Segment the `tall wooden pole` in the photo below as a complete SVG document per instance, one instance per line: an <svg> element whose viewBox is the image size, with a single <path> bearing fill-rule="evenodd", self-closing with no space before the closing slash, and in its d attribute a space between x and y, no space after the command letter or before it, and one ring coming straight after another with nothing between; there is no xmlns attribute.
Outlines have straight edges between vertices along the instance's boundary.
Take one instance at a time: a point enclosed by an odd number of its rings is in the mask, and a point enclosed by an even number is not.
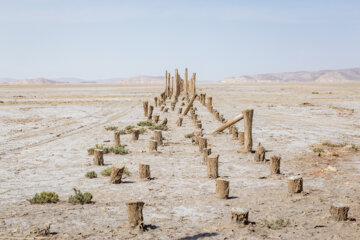
<svg viewBox="0 0 360 240"><path fill-rule="evenodd" d="M184 81L184 90L187 95L188 92L188 70L189 69L185 68Z"/></svg>

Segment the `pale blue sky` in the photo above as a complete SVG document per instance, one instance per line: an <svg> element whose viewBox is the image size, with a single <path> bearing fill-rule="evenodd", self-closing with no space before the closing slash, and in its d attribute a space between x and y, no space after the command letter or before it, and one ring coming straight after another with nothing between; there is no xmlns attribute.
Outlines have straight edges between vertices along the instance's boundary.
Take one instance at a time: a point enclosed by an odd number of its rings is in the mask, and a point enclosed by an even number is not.
<svg viewBox="0 0 360 240"><path fill-rule="evenodd" d="M306 70L334 69L360 67L360 1L316 1L283 1L208 1L195 0L189 1L163 1L57 0L0 0L0 77L26 78L39 77L75 77L87 79L100 79L141 75L162 75L165 70L172 70L177 67L182 74L184 67L188 67L190 72L196 71L199 80L220 80L225 77L249 74Z"/></svg>

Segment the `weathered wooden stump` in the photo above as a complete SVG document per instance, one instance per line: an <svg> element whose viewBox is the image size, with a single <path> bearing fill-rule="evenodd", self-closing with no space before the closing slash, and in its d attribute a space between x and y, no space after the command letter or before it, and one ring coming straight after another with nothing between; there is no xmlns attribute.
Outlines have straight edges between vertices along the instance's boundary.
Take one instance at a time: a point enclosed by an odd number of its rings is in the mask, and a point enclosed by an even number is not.
<svg viewBox="0 0 360 240"><path fill-rule="evenodd" d="M248 219L249 211L245 209L239 208L232 208L231 211L231 219L232 223L242 226L244 226L248 224Z"/></svg>
<svg viewBox="0 0 360 240"><path fill-rule="evenodd" d="M177 121L177 126L182 126L183 118L181 117L179 117Z"/></svg>
<svg viewBox="0 0 360 240"><path fill-rule="evenodd" d="M203 137L199 137L198 139L199 149L200 152L203 152L204 149L207 148L207 139Z"/></svg>
<svg viewBox="0 0 360 240"><path fill-rule="evenodd" d="M154 97L154 103L155 107L158 107L158 98L156 97Z"/></svg>
<svg viewBox="0 0 360 240"><path fill-rule="evenodd" d="M162 122L160 123L163 125L167 125L168 120L166 119L168 118L164 118Z"/></svg>
<svg viewBox="0 0 360 240"><path fill-rule="evenodd" d="M158 144L157 140L150 140L149 143L149 152L156 152L157 150L157 144Z"/></svg>
<svg viewBox="0 0 360 240"><path fill-rule="evenodd" d="M232 135L232 139L234 140L237 140L238 138L238 128L234 126L233 126L231 130L233 131L231 131Z"/></svg>
<svg viewBox="0 0 360 240"><path fill-rule="evenodd" d="M148 116L148 120L151 120L152 118L153 110L154 108L151 104L149 107Z"/></svg>
<svg viewBox="0 0 360 240"><path fill-rule="evenodd" d="M175 102L171 103L171 110L174 111L175 107L175 103L173 103Z"/></svg>
<svg viewBox="0 0 360 240"><path fill-rule="evenodd" d="M270 159L270 170L271 174L280 174L280 165L281 157L277 155L273 156L271 156Z"/></svg>
<svg viewBox="0 0 360 240"><path fill-rule="evenodd" d="M153 116L153 119L154 123L158 123L159 119L160 116L157 114Z"/></svg>
<svg viewBox="0 0 360 240"><path fill-rule="evenodd" d="M261 144L260 142L257 147L257 149L254 156L254 160L257 162L261 162L265 161L265 149Z"/></svg>
<svg viewBox="0 0 360 240"><path fill-rule="evenodd" d="M119 131L115 131L114 134L114 146L120 146L121 142L120 144L120 132Z"/></svg>
<svg viewBox="0 0 360 240"><path fill-rule="evenodd" d="M181 115L182 113L182 108L179 108L178 110L178 114Z"/></svg>
<svg viewBox="0 0 360 240"><path fill-rule="evenodd" d="M332 218L337 221L344 221L348 219L348 215L349 207L341 204L335 203L336 204L332 204L330 208L330 213Z"/></svg>
<svg viewBox="0 0 360 240"><path fill-rule="evenodd" d="M252 127L253 113L253 109L250 109L243 111L244 121L244 151L247 152L251 152L252 150L253 143L252 138Z"/></svg>
<svg viewBox="0 0 360 240"><path fill-rule="evenodd" d="M239 142L242 147L244 144L244 132L239 132L238 134L239 138Z"/></svg>
<svg viewBox="0 0 360 240"><path fill-rule="evenodd" d="M148 101L145 101L143 102L144 116L148 116Z"/></svg>
<svg viewBox="0 0 360 240"><path fill-rule="evenodd" d="M212 154L208 156L207 173L208 177L211 178L217 178L218 176L218 161L219 155L215 153L212 153Z"/></svg>
<svg viewBox="0 0 360 240"><path fill-rule="evenodd" d="M110 183L115 184L120 184L122 180L122 175L125 168L125 166L119 168L115 166L114 167L113 165L112 170L110 177Z"/></svg>
<svg viewBox="0 0 360 240"><path fill-rule="evenodd" d="M159 146L163 144L162 135L162 131L160 130L154 130L154 140L158 141L157 142L158 147Z"/></svg>
<svg viewBox="0 0 360 240"><path fill-rule="evenodd" d="M139 129L132 129L132 140L135 141L139 139L140 131Z"/></svg>
<svg viewBox="0 0 360 240"><path fill-rule="evenodd" d="M207 148L203 149L203 162L201 163L206 164L208 163L208 157L211 153L211 148Z"/></svg>
<svg viewBox="0 0 360 240"><path fill-rule="evenodd" d="M103 150L97 149L95 149L94 152L94 156L93 161L95 165L102 165L100 166L104 165L103 152Z"/></svg>
<svg viewBox="0 0 360 240"><path fill-rule="evenodd" d="M229 181L228 181L221 179L216 179L216 194L217 194L219 198L223 199L227 199L229 196Z"/></svg>
<svg viewBox="0 0 360 240"><path fill-rule="evenodd" d="M197 144L199 143L198 138L202 136L202 130L200 129L196 129L193 133L194 135L192 139L192 142L196 144Z"/></svg>
<svg viewBox="0 0 360 240"><path fill-rule="evenodd" d="M207 99L206 106L209 111L211 111L212 107L212 97L207 97Z"/></svg>
<svg viewBox="0 0 360 240"><path fill-rule="evenodd" d="M293 176L288 178L288 192L292 194L295 193L301 193L303 190L303 178L298 176Z"/></svg>
<svg viewBox="0 0 360 240"><path fill-rule="evenodd" d="M160 111L163 111L165 107L163 104L160 108Z"/></svg>
<svg viewBox="0 0 360 240"><path fill-rule="evenodd" d="M199 119L196 123L196 128L201 129L202 129L202 124L200 120Z"/></svg>
<svg viewBox="0 0 360 240"><path fill-rule="evenodd" d="M164 110L164 112L168 112L169 108L167 107L165 107Z"/></svg>
<svg viewBox="0 0 360 240"><path fill-rule="evenodd" d="M142 180L150 180L151 176L150 170L150 166L145 164L139 164L139 175Z"/></svg>
<svg viewBox="0 0 360 240"><path fill-rule="evenodd" d="M139 228L139 230L143 230L144 229L143 214L142 209L143 211L144 202L140 201L130 201L126 203L128 211L128 220L130 227L135 228Z"/></svg>

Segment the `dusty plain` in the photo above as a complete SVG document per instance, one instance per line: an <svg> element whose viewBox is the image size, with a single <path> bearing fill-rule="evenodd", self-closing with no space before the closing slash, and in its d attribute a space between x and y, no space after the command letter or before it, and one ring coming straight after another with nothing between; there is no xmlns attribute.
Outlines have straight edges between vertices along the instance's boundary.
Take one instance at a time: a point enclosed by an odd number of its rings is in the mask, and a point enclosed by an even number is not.
<svg viewBox="0 0 360 240"><path fill-rule="evenodd" d="M206 166L202 164L202 153L183 135L193 132L195 127L190 117L185 117L182 128L176 126L178 104L174 112L163 113L156 107L154 113L160 114L160 120L167 116L169 129L163 133L165 145L159 147L158 153L148 153L148 143L153 131L144 132L138 141L130 141L130 135L121 135L121 141L130 152L126 155L104 154L105 166L94 166L86 150L96 144L112 145L113 133L104 129L108 126L116 126L120 128L146 120L143 115L142 100L148 100L153 104L153 97L158 96L163 89L161 85L78 85L0 86L0 163L0 239L360 239L360 152L355 150L360 144L360 84L334 84L276 83L270 84L199 84L197 90L213 97L213 106L229 119L249 108L254 109L253 131L254 149L260 141L267 150L266 159L275 153L282 156L281 169L282 175L270 176L269 163L254 163L254 154L237 152L240 146L238 140L233 140L228 131L214 136L209 133L221 124L196 100L195 105L212 151L219 154L219 175L230 181L230 199L225 200L217 198L215 191L215 180L207 178ZM144 220L148 231L140 232L128 228L126 202L132 199L145 201ZM109 184L109 177L100 176L101 170L112 165L125 165L132 174L121 184ZM60 202L55 204L31 205L28 201L34 194L43 191L54 191L59 194ZM348 221L338 222L330 219L329 206L336 201L350 206ZM230 210L234 207L248 208L250 224L245 227L239 227L230 223ZM75 187L93 194L93 204L73 205L66 202ZM287 176L302 175L304 180L304 192L290 197L287 188ZM142 181L138 179L138 163L150 164L152 181ZM33 235L32 229L43 226L51 222L51 234L44 237ZM327 147L320 144L327 141L334 143L347 143L342 147ZM99 176L94 179L85 178L85 173L94 170ZM274 219L286 222L283 226L269 225ZM312 150L320 145L325 152L318 154ZM243 127L242 121L236 124L240 131Z"/></svg>

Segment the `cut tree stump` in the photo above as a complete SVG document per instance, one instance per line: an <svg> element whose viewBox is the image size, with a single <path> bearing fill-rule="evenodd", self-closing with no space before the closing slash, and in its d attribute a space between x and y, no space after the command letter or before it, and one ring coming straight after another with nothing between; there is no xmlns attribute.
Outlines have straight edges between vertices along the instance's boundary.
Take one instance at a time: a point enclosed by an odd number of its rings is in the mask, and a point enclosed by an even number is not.
<svg viewBox="0 0 360 240"><path fill-rule="evenodd" d="M247 209L237 208L232 208L231 211L231 219L232 223L242 226L244 226L248 224L248 219L249 211Z"/></svg>
<svg viewBox="0 0 360 240"><path fill-rule="evenodd" d="M148 116L148 101L144 101L143 103L144 115L145 117Z"/></svg>
<svg viewBox="0 0 360 240"><path fill-rule="evenodd" d="M114 145L115 147L120 146L121 142L120 144L120 132L119 131L115 131L114 134Z"/></svg>
<svg viewBox="0 0 360 240"><path fill-rule="evenodd" d="M140 130L138 129L132 129L132 140L135 141L139 139Z"/></svg>
<svg viewBox="0 0 360 240"><path fill-rule="evenodd" d="M330 213L332 218L337 221L344 221L348 219L348 215L349 207L338 203L334 203L336 204L332 204L330 208Z"/></svg>
<svg viewBox="0 0 360 240"><path fill-rule="evenodd" d="M128 211L128 220L130 227L135 228L139 228L139 230L143 230L144 228L143 212L142 212L144 204L144 202L140 201L130 201L126 203Z"/></svg>
<svg viewBox="0 0 360 240"><path fill-rule="evenodd" d="M197 144L199 143L198 138L201 137L202 137L202 133L201 129L197 129L193 132L194 136L192 138L192 142L196 144Z"/></svg>
<svg viewBox="0 0 360 240"><path fill-rule="evenodd" d="M154 103L155 107L158 107L158 98L156 97L154 97Z"/></svg>
<svg viewBox="0 0 360 240"><path fill-rule="evenodd" d="M163 122L162 120L161 125L167 125L168 120L167 119L166 117L164 120L163 118Z"/></svg>
<svg viewBox="0 0 360 240"><path fill-rule="evenodd" d="M232 132L231 130L232 135L232 139L234 140L237 140L238 138L238 131L237 126L236 128L233 124L232 128Z"/></svg>
<svg viewBox="0 0 360 240"><path fill-rule="evenodd" d="M265 160L265 149L261 144L260 142L257 147L257 149L254 156L254 160L257 162L264 162Z"/></svg>
<svg viewBox="0 0 360 240"><path fill-rule="evenodd" d="M251 152L252 150L253 143L252 138L252 130L253 112L254 112L253 109L250 109L243 111L244 119L244 152Z"/></svg>
<svg viewBox="0 0 360 240"><path fill-rule="evenodd" d="M149 152L156 152L157 150L157 144L158 144L157 140L150 140L149 143Z"/></svg>
<svg viewBox="0 0 360 240"><path fill-rule="evenodd" d="M159 146L163 144L162 135L162 131L160 130L154 130L154 140L158 141L157 142L158 147Z"/></svg>
<svg viewBox="0 0 360 240"><path fill-rule="evenodd" d="M98 165L103 166L104 164L103 154L103 150L99 149L95 149L94 152L94 156L93 161L95 165Z"/></svg>
<svg viewBox="0 0 360 240"><path fill-rule="evenodd" d="M160 115L159 117L158 113L157 115L154 115L153 118L154 123L158 123Z"/></svg>
<svg viewBox="0 0 360 240"><path fill-rule="evenodd" d="M203 151L203 162L201 163L206 164L208 163L208 157L211 153L211 148L205 148Z"/></svg>
<svg viewBox="0 0 360 240"><path fill-rule="evenodd" d="M145 164L141 164L140 162L139 167L139 175L142 180L150 180L151 176L150 170L150 166Z"/></svg>
<svg viewBox="0 0 360 240"><path fill-rule="evenodd" d="M164 110L164 112L168 112L169 108L167 107L165 107Z"/></svg>
<svg viewBox="0 0 360 240"><path fill-rule="evenodd" d="M270 159L270 170L271 174L280 174L280 165L281 157L277 155L273 156L271 156Z"/></svg>
<svg viewBox="0 0 360 240"><path fill-rule="evenodd" d="M122 181L122 175L125 168L125 166L119 168L115 166L114 167L113 165L112 170L110 177L110 183L115 184L120 184Z"/></svg>
<svg viewBox="0 0 360 240"><path fill-rule="evenodd" d="M229 181L228 181L221 179L216 179L216 194L217 194L219 198L223 199L227 199L229 196Z"/></svg>
<svg viewBox="0 0 360 240"><path fill-rule="evenodd" d="M204 149L207 148L207 139L203 137L199 137L198 139L199 149L200 152L203 152Z"/></svg>
<svg viewBox="0 0 360 240"><path fill-rule="evenodd" d="M207 99L206 106L209 111L211 111L212 107L212 97L207 97Z"/></svg>
<svg viewBox="0 0 360 240"><path fill-rule="evenodd" d="M181 115L182 113L182 108L179 108L178 110L178 114Z"/></svg>
<svg viewBox="0 0 360 240"><path fill-rule="evenodd" d="M303 190L303 178L298 176L293 176L288 178L288 192L292 194L295 193L301 193Z"/></svg>
<svg viewBox="0 0 360 240"><path fill-rule="evenodd" d="M177 126L182 126L183 118L181 117L179 117L177 121Z"/></svg>
<svg viewBox="0 0 360 240"><path fill-rule="evenodd" d="M151 104L149 107L148 113L147 117L148 115L148 120L151 120L152 118L153 110L154 108Z"/></svg>
<svg viewBox="0 0 360 240"><path fill-rule="evenodd" d="M202 125L201 121L197 121L196 124L196 128L201 129L202 129Z"/></svg>
<svg viewBox="0 0 360 240"><path fill-rule="evenodd" d="M212 153L212 154L208 156L207 173L208 177L211 178L217 178L218 176L218 161L219 155L215 153Z"/></svg>
<svg viewBox="0 0 360 240"><path fill-rule="evenodd" d="M163 111L165 106L163 104L160 108L160 111Z"/></svg>

